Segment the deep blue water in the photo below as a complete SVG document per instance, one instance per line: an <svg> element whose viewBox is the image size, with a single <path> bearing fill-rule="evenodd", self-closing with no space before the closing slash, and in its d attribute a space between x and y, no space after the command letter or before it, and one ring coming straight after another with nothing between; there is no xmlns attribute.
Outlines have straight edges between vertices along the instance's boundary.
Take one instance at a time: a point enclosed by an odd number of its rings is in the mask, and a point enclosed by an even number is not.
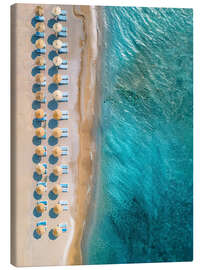
<svg viewBox="0 0 203 270"><path fill-rule="evenodd" d="M94 208L85 237L83 248L83 259L85 264L128 263L139 262L190 261L193 257L192 193L193 185L192 181L193 173L193 71L192 67L193 55L193 14L191 9L165 9L143 8L105 7L102 12L103 19L102 26L102 49L101 54L102 60L100 77L101 81L101 115L96 130L98 143L97 148L99 159L95 178L96 186L94 193Z"/></svg>

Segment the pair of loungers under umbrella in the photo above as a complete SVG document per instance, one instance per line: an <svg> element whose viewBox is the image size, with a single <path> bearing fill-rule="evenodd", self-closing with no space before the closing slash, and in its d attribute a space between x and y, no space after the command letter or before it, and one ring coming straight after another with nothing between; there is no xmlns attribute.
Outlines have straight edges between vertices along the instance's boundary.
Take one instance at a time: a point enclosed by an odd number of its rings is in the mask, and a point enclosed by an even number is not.
<svg viewBox="0 0 203 270"><path fill-rule="evenodd" d="M56 73L55 75L54 73L52 80L53 78L53 83L57 84L58 85L67 85L68 83L68 76L66 75L62 75L58 73ZM46 86L46 79L44 75L45 74L39 73L35 76L35 80L36 84L37 84L43 87L44 86Z"/></svg>

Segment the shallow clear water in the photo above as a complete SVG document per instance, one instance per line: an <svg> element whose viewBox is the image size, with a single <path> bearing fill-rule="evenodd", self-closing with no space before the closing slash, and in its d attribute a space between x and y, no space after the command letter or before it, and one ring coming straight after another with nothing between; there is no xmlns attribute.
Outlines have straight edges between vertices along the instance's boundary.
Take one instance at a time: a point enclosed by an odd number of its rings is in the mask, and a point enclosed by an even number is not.
<svg viewBox="0 0 203 270"><path fill-rule="evenodd" d="M88 229L85 236L86 240L83 247L83 258L85 264L175 261L187 261L192 260L192 205L193 135L192 131L193 103L193 76L192 72L193 50L192 36L193 34L192 9L165 9L106 7L102 11L103 15L102 46L101 89L101 110L100 123L97 128L98 148L100 159L96 173L95 204Z"/></svg>

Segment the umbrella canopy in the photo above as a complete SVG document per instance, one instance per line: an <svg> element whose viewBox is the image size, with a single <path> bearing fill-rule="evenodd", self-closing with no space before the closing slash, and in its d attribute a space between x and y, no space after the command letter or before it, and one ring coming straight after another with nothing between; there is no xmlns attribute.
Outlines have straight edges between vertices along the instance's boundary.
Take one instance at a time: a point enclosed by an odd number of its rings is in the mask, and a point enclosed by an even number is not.
<svg viewBox="0 0 203 270"><path fill-rule="evenodd" d="M42 6L37 6L35 9L35 14L39 16L43 16L44 14L44 10Z"/></svg>
<svg viewBox="0 0 203 270"><path fill-rule="evenodd" d="M60 120L62 117L62 112L58 109L56 109L53 113L53 118L56 120Z"/></svg>
<svg viewBox="0 0 203 270"><path fill-rule="evenodd" d="M62 205L60 204L56 204L53 208L54 213L57 215L59 215L63 210Z"/></svg>
<svg viewBox="0 0 203 270"><path fill-rule="evenodd" d="M45 188L44 185L37 185L36 189L35 190L37 194L41 195L45 192Z"/></svg>
<svg viewBox="0 0 203 270"><path fill-rule="evenodd" d="M54 7L52 10L52 14L55 16L57 16L61 14L61 8L58 6Z"/></svg>
<svg viewBox="0 0 203 270"><path fill-rule="evenodd" d="M44 82L45 79L44 74L40 73L38 73L35 77L35 81L38 83L40 83Z"/></svg>
<svg viewBox="0 0 203 270"><path fill-rule="evenodd" d="M35 28L36 32L44 32L45 30L45 23L43 22L38 22L37 24L36 22Z"/></svg>
<svg viewBox="0 0 203 270"><path fill-rule="evenodd" d="M56 90L55 92L54 90L53 97L56 101L60 101L62 98L62 92L60 90Z"/></svg>
<svg viewBox="0 0 203 270"><path fill-rule="evenodd" d="M35 61L35 64L39 66L43 66L45 64L45 60L44 56L38 56Z"/></svg>
<svg viewBox="0 0 203 270"><path fill-rule="evenodd" d="M36 40L35 45L38 49L41 49L45 47L45 43L44 39L40 38Z"/></svg>
<svg viewBox="0 0 203 270"><path fill-rule="evenodd" d="M61 49L63 42L61 40L57 39L58 40L54 40L53 45L53 46L56 50Z"/></svg>
<svg viewBox="0 0 203 270"><path fill-rule="evenodd" d="M60 56L56 56L53 58L53 62L55 66L60 66L61 65L63 61L61 57Z"/></svg>
<svg viewBox="0 0 203 270"><path fill-rule="evenodd" d="M58 74L54 74L53 78L53 82L57 84L59 84L61 82L62 78L61 74L57 73Z"/></svg>
<svg viewBox="0 0 203 270"><path fill-rule="evenodd" d="M38 101L42 101L43 100L45 96L44 97L44 92L42 91L38 91L35 96L36 100Z"/></svg>
<svg viewBox="0 0 203 270"><path fill-rule="evenodd" d="M58 33L61 32L63 27L61 23L55 23L53 26L53 28L54 32Z"/></svg>
<svg viewBox="0 0 203 270"><path fill-rule="evenodd" d="M36 231L38 235L43 235L45 232L45 226L41 225L40 225L36 227Z"/></svg>
<svg viewBox="0 0 203 270"><path fill-rule="evenodd" d="M61 228L57 226L58 227L53 228L52 232L53 236L57 237L56 238L60 236L62 233L62 229Z"/></svg>
<svg viewBox="0 0 203 270"><path fill-rule="evenodd" d="M45 152L45 150L43 146L40 145L36 147L35 152L38 156L43 156Z"/></svg>
<svg viewBox="0 0 203 270"><path fill-rule="evenodd" d="M56 157L60 157L62 152L60 147L56 146L55 146L52 151L53 156Z"/></svg>
<svg viewBox="0 0 203 270"><path fill-rule="evenodd" d="M57 176L61 176L62 174L62 168L59 166L55 166L53 169L53 173Z"/></svg>
<svg viewBox="0 0 203 270"><path fill-rule="evenodd" d="M39 203L38 205L37 203L36 209L39 213L43 213L45 210L45 205L43 203Z"/></svg>
<svg viewBox="0 0 203 270"><path fill-rule="evenodd" d="M62 132L60 128L55 128L53 131L52 135L56 138L60 138L62 134Z"/></svg>
<svg viewBox="0 0 203 270"><path fill-rule="evenodd" d="M44 168L43 164L40 164L40 163L36 165L36 170L37 174L41 175L45 173L45 166Z"/></svg>
<svg viewBox="0 0 203 270"><path fill-rule="evenodd" d="M62 187L58 184L57 184L53 187L52 191L55 195L59 195L62 191Z"/></svg>
<svg viewBox="0 0 203 270"><path fill-rule="evenodd" d="M39 109L35 111L35 117L38 119L40 119L44 117L44 113L43 109Z"/></svg>
<svg viewBox="0 0 203 270"><path fill-rule="evenodd" d="M44 136L45 135L45 131L44 128L40 127L36 129L35 132L36 136L40 138Z"/></svg>

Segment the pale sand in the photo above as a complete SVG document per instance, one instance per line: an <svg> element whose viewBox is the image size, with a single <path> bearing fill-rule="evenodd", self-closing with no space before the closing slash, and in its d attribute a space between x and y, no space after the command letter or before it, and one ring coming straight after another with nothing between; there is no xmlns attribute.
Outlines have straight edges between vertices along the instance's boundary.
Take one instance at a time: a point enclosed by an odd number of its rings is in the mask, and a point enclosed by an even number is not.
<svg viewBox="0 0 203 270"><path fill-rule="evenodd" d="M80 138L80 148L78 160L78 175L76 185L76 199L74 211L75 226L74 235L67 258L67 264L75 265L76 264L82 264L81 242L83 237L84 227L87 216L91 196L92 176L92 164L95 154L95 147L92 134L94 115L95 108L96 76L97 43L96 13L95 7L85 6L80 6L80 9L75 8L74 11L75 16L81 18L83 22L83 27L85 34L85 40L80 44L83 46L81 62L81 70L78 83L79 91L80 94L78 107L80 114L79 132Z"/></svg>
<svg viewBox="0 0 203 270"><path fill-rule="evenodd" d="M37 202L33 197L33 193L36 183L33 179L33 173L36 165L32 162L32 158L35 148L32 142L34 131L32 124L34 113L32 106L34 95L32 92L32 87L34 80L30 72L34 66L34 61L30 56L35 47L31 42L31 38L35 31L31 24L31 20L34 15L34 9L37 5L21 4L16 4L12 11L13 15L12 26L13 37L12 42L12 92L12 169L12 225L11 229L12 233L12 263L18 266L31 266L62 265L67 264L67 256L70 244L73 237L75 220L74 219L76 179L78 174L77 165L79 150L79 141L78 126L81 117L78 112L78 99L79 95L78 82L78 78L80 71L80 58L81 52L80 41L84 35L82 27L82 20L73 15L73 6L60 6L67 10L68 18L67 24L63 22L68 28L68 37L65 41L69 43L69 54L62 57L67 58L69 64L67 73L70 77L70 81L68 86L63 86L62 89L69 92L69 102L66 104L60 104L60 109L69 111L70 119L66 122L60 123L59 126L68 127L70 136L67 140L60 140L61 145L68 145L70 152L69 157L63 157L59 160L64 164L68 164L70 169L69 174L62 177L61 182L69 184L69 192L61 194L59 200L67 200L69 209L61 215L55 219L50 219L48 211L40 218L33 217L33 210ZM54 241L48 238L49 231L60 222L66 222L68 226L68 231ZM48 229L41 239L37 240L33 238L33 232L38 221L47 220L48 224ZM57 202L48 199L48 194L55 183L48 181L48 191L43 195L43 199L48 200L49 209ZM45 12L46 24L47 26L47 20L51 18L51 11L54 5L43 5ZM47 68L45 72L48 86L51 82L51 78L48 74L48 69L53 65L46 55ZM41 106L47 113L48 119L52 119L52 112L46 108L46 104ZM53 33L52 29L46 27L46 42L49 35ZM50 155L52 147L48 146L48 156L42 160L48 163L48 158ZM51 133L51 129L47 129L47 138L48 139ZM49 102L53 98L49 92L47 98ZM47 44L48 53L53 47ZM49 172L51 172L53 165L49 165ZM47 139L44 143L47 146Z"/></svg>
<svg viewBox="0 0 203 270"><path fill-rule="evenodd" d="M35 48L31 41L31 37L35 31L31 24L31 19L34 15L34 9L36 5L22 4L16 4L17 19L12 21L13 38L12 49L12 72L14 76L12 82L12 115L13 119L12 130L13 135L12 142L12 225L12 263L18 266L35 266L77 264L82 264L81 243L89 205L92 183L92 161L94 157L95 149L92 137L92 132L94 113L95 85L97 49L97 38L95 8L87 6L76 7L68 6L60 6L68 11L68 37L69 49L68 58L69 68L67 73L70 77L70 82L67 89L62 87L69 92L69 104L60 104L61 110L68 110L70 114L70 120L66 123L69 130L70 135L67 141L61 141L62 145L68 143L70 151L69 157L60 161L69 165L70 173L60 181L69 184L69 192L61 195L60 199L68 201L69 209L56 219L50 219L48 212L44 213L40 219L34 217L32 212L36 204L33 194L36 183L33 179L33 172L35 168L32 158L35 148L32 142L34 131L32 124L34 113L32 106L34 95L31 90L34 79L30 73L35 64L31 57L31 53ZM55 241L49 239L48 234L50 230L60 222L67 222L69 231ZM48 230L39 241L33 238L33 233L37 221L48 220ZM49 210L56 202L48 199L48 193L55 184L48 181L48 191L42 198L49 201ZM52 65L46 53L47 68L45 73L47 78L47 85L51 84L51 79L48 75L48 70ZM44 5L46 20L50 18L53 5ZM52 112L44 105L42 106L47 112L49 120L52 116ZM46 27L46 41L52 30ZM42 161L47 162L51 152L51 148L49 145L47 158ZM49 102L52 98L51 94L47 93ZM48 129L47 139L50 135L52 130ZM47 44L47 50L51 51L51 46ZM53 165L48 165L51 171ZM15 37L15 28L17 33Z"/></svg>

